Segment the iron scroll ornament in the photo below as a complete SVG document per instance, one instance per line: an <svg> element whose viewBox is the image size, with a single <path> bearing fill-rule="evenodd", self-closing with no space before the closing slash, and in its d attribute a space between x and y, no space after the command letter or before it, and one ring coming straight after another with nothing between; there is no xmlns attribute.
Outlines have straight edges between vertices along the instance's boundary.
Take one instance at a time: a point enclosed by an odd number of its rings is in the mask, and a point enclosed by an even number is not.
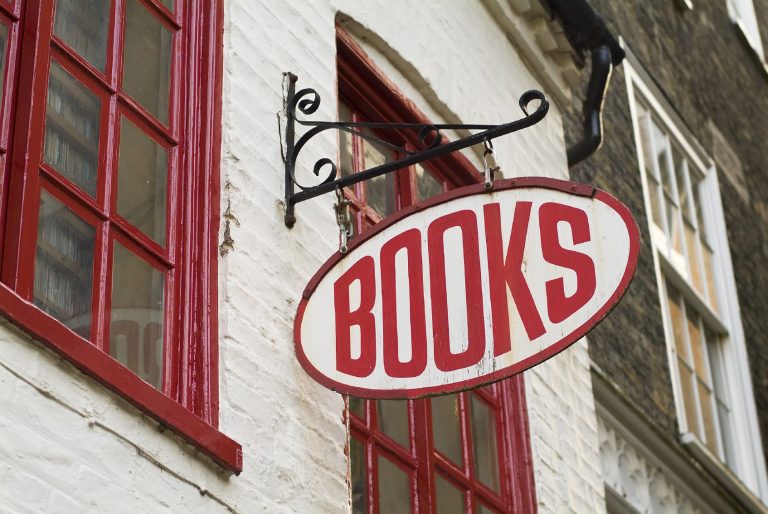
<svg viewBox="0 0 768 514"><path fill-rule="evenodd" d="M290 228L296 223L295 204L344 187L389 173L475 145L490 142L496 138L535 125L545 117L549 108L549 103L542 92L535 90L524 91L519 100L519 105L525 116L512 122L498 125L474 124L438 124L310 121L298 118L297 111L307 116L316 112L320 105L320 96L314 89L308 88L295 92L296 76L291 74L287 92L285 174L285 224ZM318 184L307 186L298 183L295 175L296 163L300 152L313 137L327 130L343 131L387 147L404 156L399 159L337 179L338 171L337 164L327 157L316 160L313 170L315 176L320 177L324 168L328 170L323 180ZM411 130L416 132L419 141L425 148L414 151L373 136L370 131ZM457 129L482 131L454 141L445 140L440 131ZM296 140L296 123L310 128ZM540 102L534 112L528 113L529 104L536 101Z"/></svg>

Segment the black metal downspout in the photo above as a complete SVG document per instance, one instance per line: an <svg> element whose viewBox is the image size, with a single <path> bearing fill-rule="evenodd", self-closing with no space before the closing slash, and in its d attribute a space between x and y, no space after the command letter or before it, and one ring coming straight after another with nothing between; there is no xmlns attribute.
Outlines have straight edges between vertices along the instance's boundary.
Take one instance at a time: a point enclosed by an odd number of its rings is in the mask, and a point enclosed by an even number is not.
<svg viewBox="0 0 768 514"><path fill-rule="evenodd" d="M592 155L600 146L603 140L602 121L602 109L613 66L620 64L625 54L615 37L610 33L603 20L592 8L586 0L548 0L549 5L560 19L567 37L577 51L591 51L591 72L587 92L583 106L583 138L567 150L568 166L572 167Z"/></svg>
<svg viewBox="0 0 768 514"><path fill-rule="evenodd" d="M592 50L591 63L592 69L587 91L583 106L583 138L567 150L568 167L572 167L592 155L601 145L603 140L602 121L602 110L612 71L611 51L605 44Z"/></svg>

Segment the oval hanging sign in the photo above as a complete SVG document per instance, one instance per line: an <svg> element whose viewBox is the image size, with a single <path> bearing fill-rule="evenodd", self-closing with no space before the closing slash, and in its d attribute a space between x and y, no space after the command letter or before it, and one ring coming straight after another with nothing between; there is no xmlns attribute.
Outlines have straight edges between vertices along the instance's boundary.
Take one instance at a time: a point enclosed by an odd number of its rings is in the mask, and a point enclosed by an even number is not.
<svg viewBox="0 0 768 514"><path fill-rule="evenodd" d="M369 398L409 398L450 393L483 385L514 375L555 355L589 332L618 302L634 276L639 248L639 229L629 210L611 195L587 185L539 177L496 181L489 193L480 184L454 190L408 208L378 224L352 243L346 255L335 254L307 284L293 328L297 357L307 373L323 385L338 392Z"/></svg>

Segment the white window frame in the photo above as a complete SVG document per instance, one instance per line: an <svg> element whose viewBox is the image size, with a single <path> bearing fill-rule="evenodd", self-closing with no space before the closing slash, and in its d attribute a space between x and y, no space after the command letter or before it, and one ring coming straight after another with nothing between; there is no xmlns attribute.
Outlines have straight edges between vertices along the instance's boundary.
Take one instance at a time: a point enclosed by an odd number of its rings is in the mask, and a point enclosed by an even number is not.
<svg viewBox="0 0 768 514"><path fill-rule="evenodd" d="M651 216L652 208L642 146L637 100L638 96L661 123L666 132L684 151L688 159L704 173L700 198L705 225L709 227L710 242L715 252L713 264L720 311L718 319L704 319L729 335L723 343L723 360L732 412L732 432L730 439L734 449L734 462L727 465L705 447L695 434L691 433L682 421L679 425L681 442L692 447L692 452L710 469L722 477L735 476L768 506L768 484L743 329L718 182L714 161L705 153L671 109L666 106L662 96L629 51L628 59L623 62L639 168L641 176L645 207L652 239L653 257L667 344L668 360L678 420L685 420L685 411L675 353L665 281L669 280L684 297L695 303L699 296L659 247L659 238L653 236L655 229ZM702 314L709 314L707 309Z"/></svg>
<svg viewBox="0 0 768 514"><path fill-rule="evenodd" d="M753 0L726 0L729 15L732 21L742 33L746 40L758 55L761 61L765 61L765 56L754 6Z"/></svg>

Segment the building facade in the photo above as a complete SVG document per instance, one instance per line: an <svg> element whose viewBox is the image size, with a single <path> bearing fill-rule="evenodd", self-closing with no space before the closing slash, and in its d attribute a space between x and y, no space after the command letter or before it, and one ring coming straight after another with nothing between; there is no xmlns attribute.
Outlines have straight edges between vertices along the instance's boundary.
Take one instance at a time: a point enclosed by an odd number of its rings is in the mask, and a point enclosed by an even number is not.
<svg viewBox="0 0 768 514"><path fill-rule="evenodd" d="M2 103L0 110L0 312L0 512L73 512L464 513L540 512L549 513L766 512L768 493L763 445L768 424L768 352L764 351L766 222L760 175L768 159L765 148L768 77L759 31L768 11L765 1L592 3L496 0L471 2L198 0L0 0ZM340 245L334 202L349 201L353 238L400 209L443 192L483 181L483 147L417 165L296 205L293 227L285 224L286 97L294 79L296 88L316 89L317 110L302 115L308 119L360 122L503 123L523 117L517 101L526 90L541 90L551 104L542 122L492 142L503 177L538 176L592 183L617 197L632 210L644 240L635 279L620 305L588 337L541 365L487 388L428 399L375 401L344 397L317 384L299 365L294 350L294 317L307 282ZM312 139L296 164L296 183L317 184L313 163L330 157L343 177L394 159L421 144L417 133L372 131L384 144L342 131L327 131ZM591 72L590 55L609 38L628 56L614 71L603 110L604 145L596 154L569 169L569 150L582 139L582 98ZM604 17L607 27L589 27L585 13ZM468 135L459 129L444 133L449 140Z"/></svg>

